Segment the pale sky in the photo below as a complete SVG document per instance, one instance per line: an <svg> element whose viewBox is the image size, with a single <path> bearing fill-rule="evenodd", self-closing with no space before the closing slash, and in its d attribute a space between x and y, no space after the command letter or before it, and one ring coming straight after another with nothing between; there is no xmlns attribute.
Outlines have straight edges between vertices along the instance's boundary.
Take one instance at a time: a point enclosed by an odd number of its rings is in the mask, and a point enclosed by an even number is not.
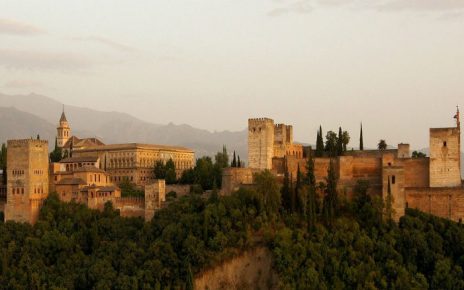
<svg viewBox="0 0 464 290"><path fill-rule="evenodd" d="M11 94L37 93L49 96L64 103L108 111L122 111L155 123L183 123L209 130L243 130L249 117L269 117L281 122L294 124L295 140L314 143L317 129L321 123L325 132L343 125L352 135L353 145L357 147L360 121L364 122L365 144L373 147L381 137L389 144L408 142L415 148L428 147L428 127L452 126L456 104L464 105L464 0L345 0L200 0L196 1L116 0L59 1L45 0L0 0L0 92Z"/></svg>

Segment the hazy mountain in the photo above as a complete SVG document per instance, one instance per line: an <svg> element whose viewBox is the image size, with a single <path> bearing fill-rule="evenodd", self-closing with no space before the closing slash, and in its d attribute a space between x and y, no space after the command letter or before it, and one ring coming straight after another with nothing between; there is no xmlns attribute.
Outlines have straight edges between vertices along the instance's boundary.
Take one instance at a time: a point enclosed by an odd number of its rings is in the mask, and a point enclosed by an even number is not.
<svg viewBox="0 0 464 290"><path fill-rule="evenodd" d="M195 150L197 157L205 155L212 155L226 145L229 151L236 150L243 160L247 160L247 143L246 130L238 132L212 132L195 128L188 125L176 125L171 123L166 125L154 124L140 120L128 114L117 112L105 112L79 107L66 105L65 109L67 118L70 124L73 134L79 137L97 137L107 144L115 143L138 142L186 146ZM0 105L5 113L5 120L0 123L1 140L16 138L28 138L31 134L35 136L38 132L53 143L58 122L62 109L61 103L48 97L35 94L23 95L10 95L0 94Z"/></svg>

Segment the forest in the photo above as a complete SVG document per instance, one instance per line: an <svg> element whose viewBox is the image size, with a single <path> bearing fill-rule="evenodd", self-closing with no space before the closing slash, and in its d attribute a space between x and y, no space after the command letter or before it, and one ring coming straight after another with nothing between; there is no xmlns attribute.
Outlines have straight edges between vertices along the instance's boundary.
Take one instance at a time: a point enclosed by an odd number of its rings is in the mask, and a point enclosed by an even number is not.
<svg viewBox="0 0 464 290"><path fill-rule="evenodd" d="M330 171L322 196L313 194L311 175L301 177L301 185L281 187L268 170L255 176L256 184L255 189L241 189L230 196L219 196L216 190L209 195L192 194L179 198L167 207L157 212L151 222L145 223L141 218L121 218L108 202L103 211L95 211L77 203L63 203L52 193L41 210L39 220L34 226L12 222L0 223L0 289L194 289L194 276L245 250L258 246L267 246L274 255L274 268L280 279L279 289L464 289L464 225L408 209L407 214L397 223L386 218L386 205L378 198L367 195L368 184L361 182L356 186L354 200L346 201L330 193L334 186Z"/></svg>

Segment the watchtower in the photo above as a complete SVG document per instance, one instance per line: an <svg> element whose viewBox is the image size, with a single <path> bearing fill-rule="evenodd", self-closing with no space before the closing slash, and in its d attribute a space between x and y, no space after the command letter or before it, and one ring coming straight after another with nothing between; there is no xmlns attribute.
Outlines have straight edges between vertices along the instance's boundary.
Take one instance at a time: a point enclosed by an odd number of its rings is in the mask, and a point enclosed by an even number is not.
<svg viewBox="0 0 464 290"><path fill-rule="evenodd" d="M248 151L249 167L255 169L259 169L263 170L268 169L272 169L272 159L274 155L274 142L275 138L274 131L274 122L272 119L264 118L259 118L255 119L248 119Z"/></svg>
<svg viewBox="0 0 464 290"><path fill-rule="evenodd" d="M7 145L7 203L5 209L5 220L12 220L22 222L35 223L38 217L39 211L43 201L47 198L49 191L49 180L48 169L49 165L48 146L48 141L32 139L26 139L22 140L8 140Z"/></svg>
<svg viewBox="0 0 464 290"><path fill-rule="evenodd" d="M430 128L430 187L457 187L461 186L461 174L460 167L461 163L460 158L460 121L459 110L458 108L455 118L457 123L456 127L446 128Z"/></svg>

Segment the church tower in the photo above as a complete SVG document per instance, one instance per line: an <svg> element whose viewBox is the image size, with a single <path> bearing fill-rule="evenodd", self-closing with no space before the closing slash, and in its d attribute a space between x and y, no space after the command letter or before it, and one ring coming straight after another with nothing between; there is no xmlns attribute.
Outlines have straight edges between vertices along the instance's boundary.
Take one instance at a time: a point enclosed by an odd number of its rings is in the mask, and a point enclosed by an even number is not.
<svg viewBox="0 0 464 290"><path fill-rule="evenodd" d="M59 121L59 125L57 128L57 146L62 149L71 136L71 130L65 115L64 108L63 106L63 111L61 115L61 117Z"/></svg>

